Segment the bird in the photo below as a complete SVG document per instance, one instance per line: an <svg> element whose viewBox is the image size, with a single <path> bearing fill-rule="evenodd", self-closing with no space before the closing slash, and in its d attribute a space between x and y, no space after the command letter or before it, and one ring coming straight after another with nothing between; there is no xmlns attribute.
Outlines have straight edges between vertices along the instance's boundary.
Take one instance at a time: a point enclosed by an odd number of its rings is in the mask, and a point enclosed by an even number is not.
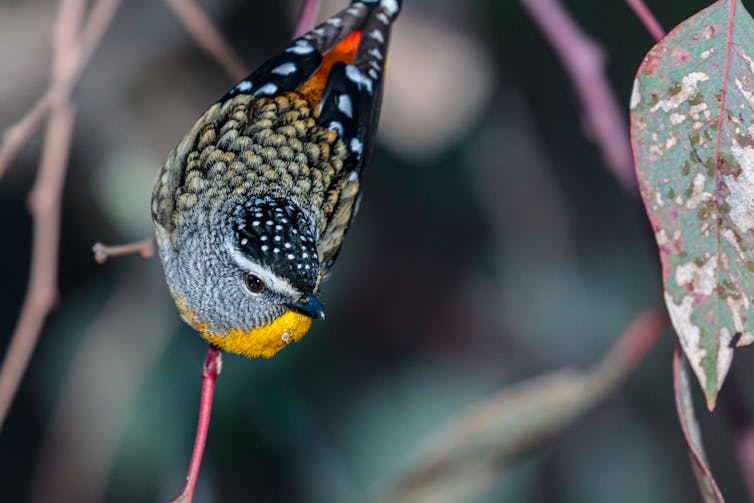
<svg viewBox="0 0 754 503"><path fill-rule="evenodd" d="M320 283L335 262L359 204L364 173L369 162L380 111L391 26L402 8L399 0L356 0L304 35L298 37L208 108L168 156L157 176L152 193L151 210L157 244L168 288L184 321L217 349L250 357L270 357L305 335L314 319L325 319L325 310L319 298Z"/></svg>

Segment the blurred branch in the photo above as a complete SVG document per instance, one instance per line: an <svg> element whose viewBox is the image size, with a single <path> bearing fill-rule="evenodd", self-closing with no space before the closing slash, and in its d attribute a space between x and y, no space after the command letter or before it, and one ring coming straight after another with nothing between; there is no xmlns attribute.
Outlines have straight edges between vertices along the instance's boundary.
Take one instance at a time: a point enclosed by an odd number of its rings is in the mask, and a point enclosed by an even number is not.
<svg viewBox="0 0 754 503"><path fill-rule="evenodd" d="M102 264L111 258L134 254L138 254L141 258L146 259L151 258L154 253L154 238L150 237L137 242L120 245L108 246L98 242L94 245L92 249L97 263Z"/></svg>
<svg viewBox="0 0 754 503"><path fill-rule="evenodd" d="M321 8L322 0L304 0L298 22L295 29L293 37L294 39L299 37L310 31L315 25L316 19Z"/></svg>
<svg viewBox="0 0 754 503"><path fill-rule="evenodd" d="M249 74L250 70L204 11L198 6L194 0L164 0L185 27L194 38L198 45L222 66L227 73L238 81Z"/></svg>
<svg viewBox="0 0 754 503"><path fill-rule="evenodd" d="M658 43L665 35L665 31L651 11L642 0L625 0L645 27L655 39Z"/></svg>
<svg viewBox="0 0 754 503"><path fill-rule="evenodd" d="M488 485L495 481L510 462L541 447L544 443L566 430L623 381L643 359L659 338L668 323L667 315L663 307L648 307L632 321L614 347L600 363L588 371L561 370L535 377L501 392L468 408L429 442L429 449L380 502L384 503L411 502L445 502L474 500Z"/></svg>
<svg viewBox="0 0 754 503"><path fill-rule="evenodd" d="M25 300L9 346L0 369L0 427L4 421L35 347L45 320L57 298L57 277L61 198L73 133L75 109L69 98L76 79L93 52L115 10L119 0L100 0L93 7L80 36L86 4L85 0L61 0L53 30L52 84L45 95L17 125L22 128L9 131L12 142L9 147L7 134L0 150L0 177L9 162L40 124L48 111L49 121L37 178L29 196L29 206L34 225L30 277Z"/></svg>
<svg viewBox="0 0 754 503"><path fill-rule="evenodd" d="M724 499L716 482L711 472L702 441L701 430L695 414L687 365L685 357L676 345L673 357L673 370L676 407L679 419L688 448L693 472L697 482L704 503L724 503Z"/></svg>
<svg viewBox="0 0 754 503"><path fill-rule="evenodd" d="M28 200L34 223L30 278L22 310L0 370L0 426L3 423L37 342L46 317L53 308L57 298L57 260L60 224L60 203L63 181L69 153L75 113L75 107L65 100L54 108L50 118L39 175Z"/></svg>
<svg viewBox="0 0 754 503"><path fill-rule="evenodd" d="M199 474L209 426L215 382L222 369L222 351L210 345L208 349L202 371L202 387L198 422L195 441L185 486L181 494L169 503L191 503Z"/></svg>
<svg viewBox="0 0 754 503"><path fill-rule="evenodd" d="M604 54L602 48L585 34L557 0L520 0L538 25L560 58L573 84L583 108L583 118L587 132L598 145L607 166L626 191L632 194L637 194L637 185L625 116L620 105L609 84L604 71Z"/></svg>
<svg viewBox="0 0 754 503"><path fill-rule="evenodd" d="M64 45L70 44L70 48L60 55L63 59L59 64L53 63L57 68L53 70L51 82L47 90L22 118L7 129L3 136L0 146L0 179L4 175L10 164L48 116L54 102L60 98L70 96L72 90L100 41L118 7L120 0L98 0L93 6L79 37L74 36L78 31L82 21L75 16L81 16L83 2L77 0L73 7L65 7L64 24L56 20L57 25L69 26L68 31L74 35L65 35ZM61 0L60 11L64 8L65 0ZM55 42L55 47L61 45Z"/></svg>

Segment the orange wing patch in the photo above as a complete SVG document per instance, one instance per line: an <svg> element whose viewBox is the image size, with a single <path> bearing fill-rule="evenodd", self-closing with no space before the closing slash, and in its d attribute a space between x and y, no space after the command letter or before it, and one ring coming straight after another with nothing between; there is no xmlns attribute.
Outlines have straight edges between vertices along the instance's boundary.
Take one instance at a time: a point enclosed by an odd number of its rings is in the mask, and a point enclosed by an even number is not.
<svg viewBox="0 0 754 503"><path fill-rule="evenodd" d="M300 92L312 103L319 103L321 99L333 66L337 63L352 64L362 38L362 31L358 30L353 32L341 41L330 51L324 55L319 69L306 81L300 86ZM315 111L319 108L315 106Z"/></svg>

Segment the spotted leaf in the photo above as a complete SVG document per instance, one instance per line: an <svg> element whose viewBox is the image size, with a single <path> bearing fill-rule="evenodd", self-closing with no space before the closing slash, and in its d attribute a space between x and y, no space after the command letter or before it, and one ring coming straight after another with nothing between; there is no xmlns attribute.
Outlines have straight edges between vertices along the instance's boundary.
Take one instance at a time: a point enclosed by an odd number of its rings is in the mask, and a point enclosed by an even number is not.
<svg viewBox="0 0 754 503"><path fill-rule="evenodd" d="M714 408L716 397L731 364L734 348L754 342L754 285L752 274L754 266L754 21L741 3L735 0L721 0L682 23L648 53L638 71L631 98L632 123L631 135L642 196L653 226L661 257L666 305L684 351L705 393L709 410Z"/></svg>

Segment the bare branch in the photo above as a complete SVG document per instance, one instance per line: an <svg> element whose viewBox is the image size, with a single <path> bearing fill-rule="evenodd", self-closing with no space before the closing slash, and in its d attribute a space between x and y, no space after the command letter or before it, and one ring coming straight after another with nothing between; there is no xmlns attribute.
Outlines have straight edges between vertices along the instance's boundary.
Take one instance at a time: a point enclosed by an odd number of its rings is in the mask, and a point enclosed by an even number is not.
<svg viewBox="0 0 754 503"><path fill-rule="evenodd" d="M637 193L637 184L633 166L633 159L630 147L627 121L619 103L610 86L604 71L604 56L601 47L585 34L557 0L520 0L538 25L560 58L572 82L581 102L584 122L588 133L599 147L606 165L621 184L625 190L633 194Z"/></svg>
<svg viewBox="0 0 754 503"><path fill-rule="evenodd" d="M194 38L198 45L222 66L227 73L236 80L240 80L250 73L250 69L236 53L232 47L205 12L192 0L164 0Z"/></svg>
<svg viewBox="0 0 754 503"><path fill-rule="evenodd" d="M501 473L510 462L539 448L554 437L562 433L611 392L633 371L659 339L669 321L663 307L653 306L642 311L625 330L619 340L605 358L590 370L582 372L566 369L546 373L505 389L467 408L437 434L433 435L427 449L416 464L407 471L379 502L390 503L409 501L428 501L439 502L476 500L483 490L500 477Z"/></svg>
<svg viewBox="0 0 754 503"><path fill-rule="evenodd" d="M10 164L48 116L52 102L60 96L70 96L71 91L86 66L119 5L121 0L100 0L95 3L85 24L77 44L73 44L64 54L64 62L58 64L52 63L58 67L53 71L50 86L26 114L15 124L7 129L0 145L0 179L4 175ZM71 17L75 23L77 31L80 23ZM69 36L64 35L67 41ZM79 9L78 4L74 10Z"/></svg>
<svg viewBox="0 0 754 503"><path fill-rule="evenodd" d="M39 176L30 196L29 204L34 221L31 270L26 297L11 342L0 369L0 425L3 423L34 349L46 317L54 305L57 295L57 268L62 184L67 164L72 134L75 109L69 102L56 107L50 118Z"/></svg>
<svg viewBox="0 0 754 503"><path fill-rule="evenodd" d="M644 4L643 0L626 0L631 9L632 9L648 31L654 37L656 41L660 41L665 35L665 31L648 7Z"/></svg>
<svg viewBox="0 0 754 503"><path fill-rule="evenodd" d="M0 369L0 427L4 421L37 342L45 320L57 298L57 282L61 203L62 192L73 134L75 107L70 100L70 93L76 79L87 62L111 19L119 0L100 0L94 5L83 29L88 34L86 38L79 38L86 2L82 0L61 0L54 28L53 46L52 83L45 94L17 126L9 130L10 136L6 135L0 150L0 177L9 162L41 124L45 116L49 111L49 123L36 181L29 196L29 205L34 224L30 277L25 300L8 349ZM87 50L82 55L82 47Z"/></svg>

